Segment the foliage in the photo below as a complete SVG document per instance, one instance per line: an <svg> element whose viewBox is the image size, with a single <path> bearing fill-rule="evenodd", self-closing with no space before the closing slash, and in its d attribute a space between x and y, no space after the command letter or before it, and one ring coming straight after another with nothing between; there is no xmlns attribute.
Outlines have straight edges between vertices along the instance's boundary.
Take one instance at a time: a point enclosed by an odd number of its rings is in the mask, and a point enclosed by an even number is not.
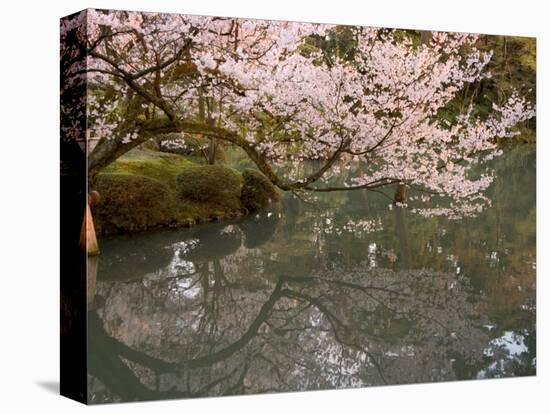
<svg viewBox="0 0 550 414"><path fill-rule="evenodd" d="M114 174L131 175L139 179L143 177L151 178L167 186L175 202L170 204L175 218L174 225L183 226L189 226L201 222L215 221L240 215L243 209L240 199L240 188L242 179L239 173L229 168L199 165L179 155L152 151L153 150L135 149L129 152L107 167L105 171L110 175ZM178 197L176 190L176 177L181 173L190 172L194 178L186 184L191 193L203 192L197 196ZM197 172L201 174L206 171L206 175L197 180L193 172ZM220 192L219 183L226 186L230 191ZM113 207L112 214L117 215L117 211ZM94 188L102 193L102 188L94 187ZM127 232L139 230L127 228ZM99 174L100 178L104 174Z"/></svg>
<svg viewBox="0 0 550 414"><path fill-rule="evenodd" d="M238 172L230 168L217 165L190 165L181 170L176 179L176 188L178 196L182 199L199 202L207 202L226 207L231 210L237 211L241 209L240 201L242 182L242 178Z"/></svg>
<svg viewBox="0 0 550 414"><path fill-rule="evenodd" d="M160 226L167 225L175 221L175 200L172 192L168 186L157 180L143 176L128 174L100 174L97 179L96 188L101 194L102 202L95 207L94 215L95 223L98 233L103 235L116 233L141 231Z"/></svg>
<svg viewBox="0 0 550 414"><path fill-rule="evenodd" d="M278 200L279 196L275 187L262 173L254 169L246 169L242 172L243 184L241 192L241 200L244 207L250 211L256 211L266 207L274 201Z"/></svg>
<svg viewBox="0 0 550 414"><path fill-rule="evenodd" d="M511 96L517 92L524 96L531 102L536 102L536 49L535 38L503 36L480 35L475 45L482 51L492 53L492 57L487 66L486 71L492 75L467 85L447 106L440 111L440 116L444 119L453 118L465 110L469 105L473 105L473 114L482 117L486 117L491 113L493 104L501 105ZM536 121L533 117L520 123L513 129L519 132L517 139L527 143L536 140Z"/></svg>
<svg viewBox="0 0 550 414"><path fill-rule="evenodd" d="M240 215L246 208L241 200L241 189L243 181L241 174L231 168L196 164L179 155L143 149L133 149L106 168L105 173L101 173L93 189L98 190L104 199L100 206L94 209L94 216L99 213L99 234L106 234L117 232L131 232L143 230L140 219L135 227L125 222L130 219L126 210L137 207L132 203L127 207L120 207L122 203L130 202L124 191L120 195L113 193L114 179L117 186L123 186L123 180L128 180L143 181L144 185L159 183L163 191L168 191L170 195L162 198L167 202L166 208L170 210L171 220L157 225L176 225L189 226L199 222L215 221ZM248 194L266 194L275 189L259 172L255 171L262 179L249 181L247 188ZM156 202L143 203L135 212L136 216L147 216L146 209L153 209L152 215L158 206ZM109 228L109 223L104 231L102 224L111 222L122 223L119 230ZM255 191L254 185L262 186L260 191ZM275 201L278 194L274 193L270 198ZM107 211L113 216L110 220L107 216ZM103 191L107 191L107 198L104 197ZM266 200L262 199L261 202L264 207ZM134 185L127 190L134 191ZM180 184L175 184L179 176ZM105 203L115 203L109 207ZM148 225L145 227L155 227L155 225Z"/></svg>
<svg viewBox="0 0 550 414"><path fill-rule="evenodd" d="M495 178L487 171L473 178L468 172L473 163L484 163L501 154L494 140L511 138L518 132L513 128L535 116L534 106L522 94L508 88L501 99L488 98L483 110L467 104L451 111L449 117L441 116L469 88L490 78L488 70L493 53L479 45L480 36L467 34L435 32L423 39L417 32L363 27L340 27L331 25L130 12L87 10L87 16L88 88L89 132L100 141L89 156L89 170L96 170L161 131L204 135L214 142L223 141L240 147L270 181L284 191L310 191L376 190L402 183L424 193L421 202L408 204L412 211L427 215L443 215L455 218L477 214L491 202L482 194ZM328 180L348 169L359 160L370 166L338 188L327 186ZM320 169L305 177L297 175L292 168L280 169L283 163L297 163L312 159L324 161ZM62 37L75 30L75 25L68 21L62 28Z"/></svg>

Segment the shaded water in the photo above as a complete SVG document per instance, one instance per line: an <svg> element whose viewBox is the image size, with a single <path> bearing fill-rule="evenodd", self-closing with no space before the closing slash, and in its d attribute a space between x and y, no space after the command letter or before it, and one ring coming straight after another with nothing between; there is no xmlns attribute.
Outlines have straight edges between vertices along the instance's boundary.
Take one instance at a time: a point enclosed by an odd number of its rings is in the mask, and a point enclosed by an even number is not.
<svg viewBox="0 0 550 414"><path fill-rule="evenodd" d="M203 225L193 229L157 232L102 240L93 309L89 314L89 398L91 403L127 400L225 395L530 375L536 374L535 320L535 147L524 146L509 150L493 164L498 178L488 191L494 205L476 218L452 221L442 218L424 218L402 209L388 209L388 200L375 193L354 192L325 194L313 207L289 196L271 211L229 223ZM348 220L367 220L361 230L344 228Z"/></svg>

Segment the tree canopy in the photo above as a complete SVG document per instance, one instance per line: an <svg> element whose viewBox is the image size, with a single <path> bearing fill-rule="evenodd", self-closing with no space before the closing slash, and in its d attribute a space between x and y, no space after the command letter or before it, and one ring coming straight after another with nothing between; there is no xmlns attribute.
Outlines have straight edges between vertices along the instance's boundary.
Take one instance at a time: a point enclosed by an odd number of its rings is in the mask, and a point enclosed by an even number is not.
<svg viewBox="0 0 550 414"><path fill-rule="evenodd" d="M404 184L423 194L408 204L417 213L455 217L475 214L491 202L482 193L494 180L491 171L479 167L473 175L471 165L482 165L501 153L494 139L514 136L514 125L534 116L534 106L517 93L511 93L501 104L493 103L490 113L478 114L471 105L452 115L440 116L443 110L467 85L492 76L486 69L491 59L491 51L483 52L477 47L477 35L435 32L421 42L408 31L373 28L136 12L88 10L62 22L62 98L63 110L62 133L66 139L98 140L88 157L91 176L121 155L157 134L171 132L199 134L212 139L228 142L241 148L272 183L284 190L316 192L362 190L376 191L389 185ZM305 160L320 160L319 167L304 177L291 167ZM335 185L334 178L351 169L358 160L366 167Z"/></svg>

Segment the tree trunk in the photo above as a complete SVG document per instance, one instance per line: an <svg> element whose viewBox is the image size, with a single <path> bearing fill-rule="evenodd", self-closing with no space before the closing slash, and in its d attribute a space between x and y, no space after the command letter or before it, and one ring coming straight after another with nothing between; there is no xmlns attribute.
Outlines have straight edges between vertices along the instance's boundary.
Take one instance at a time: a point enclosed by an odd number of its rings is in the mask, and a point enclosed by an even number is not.
<svg viewBox="0 0 550 414"><path fill-rule="evenodd" d="M394 196L394 203L404 203L406 200L406 185L403 183L398 183L396 189Z"/></svg>
<svg viewBox="0 0 550 414"><path fill-rule="evenodd" d="M208 164L210 165L214 165L216 161L217 141L215 138L211 138L209 143L208 156Z"/></svg>
<svg viewBox="0 0 550 414"><path fill-rule="evenodd" d="M421 31L420 38L420 44L423 45L429 45L430 42L432 37L432 32L430 31Z"/></svg>
<svg viewBox="0 0 550 414"><path fill-rule="evenodd" d="M199 114L200 122L205 123L210 126L214 126L214 120L211 115L214 108L213 107L214 103L212 98L206 97L206 98L201 94L199 98ZM208 149L205 157L208 164L210 165L214 165L216 161L217 142L215 138L208 138L209 142Z"/></svg>

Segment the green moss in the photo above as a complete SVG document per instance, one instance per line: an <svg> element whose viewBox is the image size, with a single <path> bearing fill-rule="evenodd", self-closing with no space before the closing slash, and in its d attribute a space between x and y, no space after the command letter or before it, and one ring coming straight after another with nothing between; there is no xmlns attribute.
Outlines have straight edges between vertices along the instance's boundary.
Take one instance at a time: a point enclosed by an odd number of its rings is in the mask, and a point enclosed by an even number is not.
<svg viewBox="0 0 550 414"><path fill-rule="evenodd" d="M230 168L217 165L191 165L183 168L176 178L176 186L177 194L180 200L193 202L201 204L205 203L213 206L217 206L226 211L237 211L241 209L240 200L242 182L242 178L238 172Z"/></svg>
<svg viewBox="0 0 550 414"><path fill-rule="evenodd" d="M169 186L170 188L175 189L175 178L181 169L194 164L177 154L164 153L146 149L134 149L126 154L110 165L104 171L107 173L123 173L143 176L157 180Z"/></svg>
<svg viewBox="0 0 550 414"><path fill-rule="evenodd" d="M137 221L135 225L130 224L132 217L127 209L136 209L135 203L131 202L129 206L123 205L127 200L123 187L119 196L112 194L111 188L115 184L110 182L106 186L106 180L113 180L112 176L129 176L145 183L153 182L161 188L161 192L168 191L169 195L160 198L167 203L166 208L171 211L170 218L172 220L158 225L170 224L188 226L202 222L216 221L240 215L242 209L239 198L242 178L235 170L218 166L207 166L194 163L180 155L160 152L147 149L134 149L107 167L104 173L99 175L100 179L94 189L98 190L104 199L101 205L94 209L94 216L98 215L99 233L104 235L121 232L134 232L150 227L147 220L139 217L147 213L140 210L150 208L154 210L159 207L154 203L145 203L135 211ZM176 191L176 176L183 172L190 172L188 184L186 187L192 196L178 197Z"/></svg>
<svg viewBox="0 0 550 414"><path fill-rule="evenodd" d="M241 201L244 207L249 211L256 211L266 207L272 202L278 200L279 196L275 187L265 176L258 171L253 169L247 169L242 172L243 180L243 185L241 193Z"/></svg>
<svg viewBox="0 0 550 414"><path fill-rule="evenodd" d="M128 174L115 174L103 173L97 177L96 188L102 196L102 202L94 208L94 218L97 232L102 235L141 231L156 227L168 225L175 222L176 201L173 193L167 185L157 180L144 176Z"/></svg>
<svg viewBox="0 0 550 414"><path fill-rule="evenodd" d="M215 221L219 221L240 216L242 212L240 208L236 209L232 206L225 205L211 202L201 202L194 200L186 200L177 200L176 220L179 224L185 226L190 226L197 223L202 223Z"/></svg>
<svg viewBox="0 0 550 414"><path fill-rule="evenodd" d="M106 168L99 176L93 189L99 191L102 197L102 203L93 209L98 233L102 235L140 231L155 227L170 225L190 226L199 223L221 220L238 216L244 211L255 211L268 205L270 201L278 199L278 194L268 179L256 170L248 169L241 175L238 171L219 165L207 165L194 163L180 155L160 152L145 148L132 150Z"/></svg>

